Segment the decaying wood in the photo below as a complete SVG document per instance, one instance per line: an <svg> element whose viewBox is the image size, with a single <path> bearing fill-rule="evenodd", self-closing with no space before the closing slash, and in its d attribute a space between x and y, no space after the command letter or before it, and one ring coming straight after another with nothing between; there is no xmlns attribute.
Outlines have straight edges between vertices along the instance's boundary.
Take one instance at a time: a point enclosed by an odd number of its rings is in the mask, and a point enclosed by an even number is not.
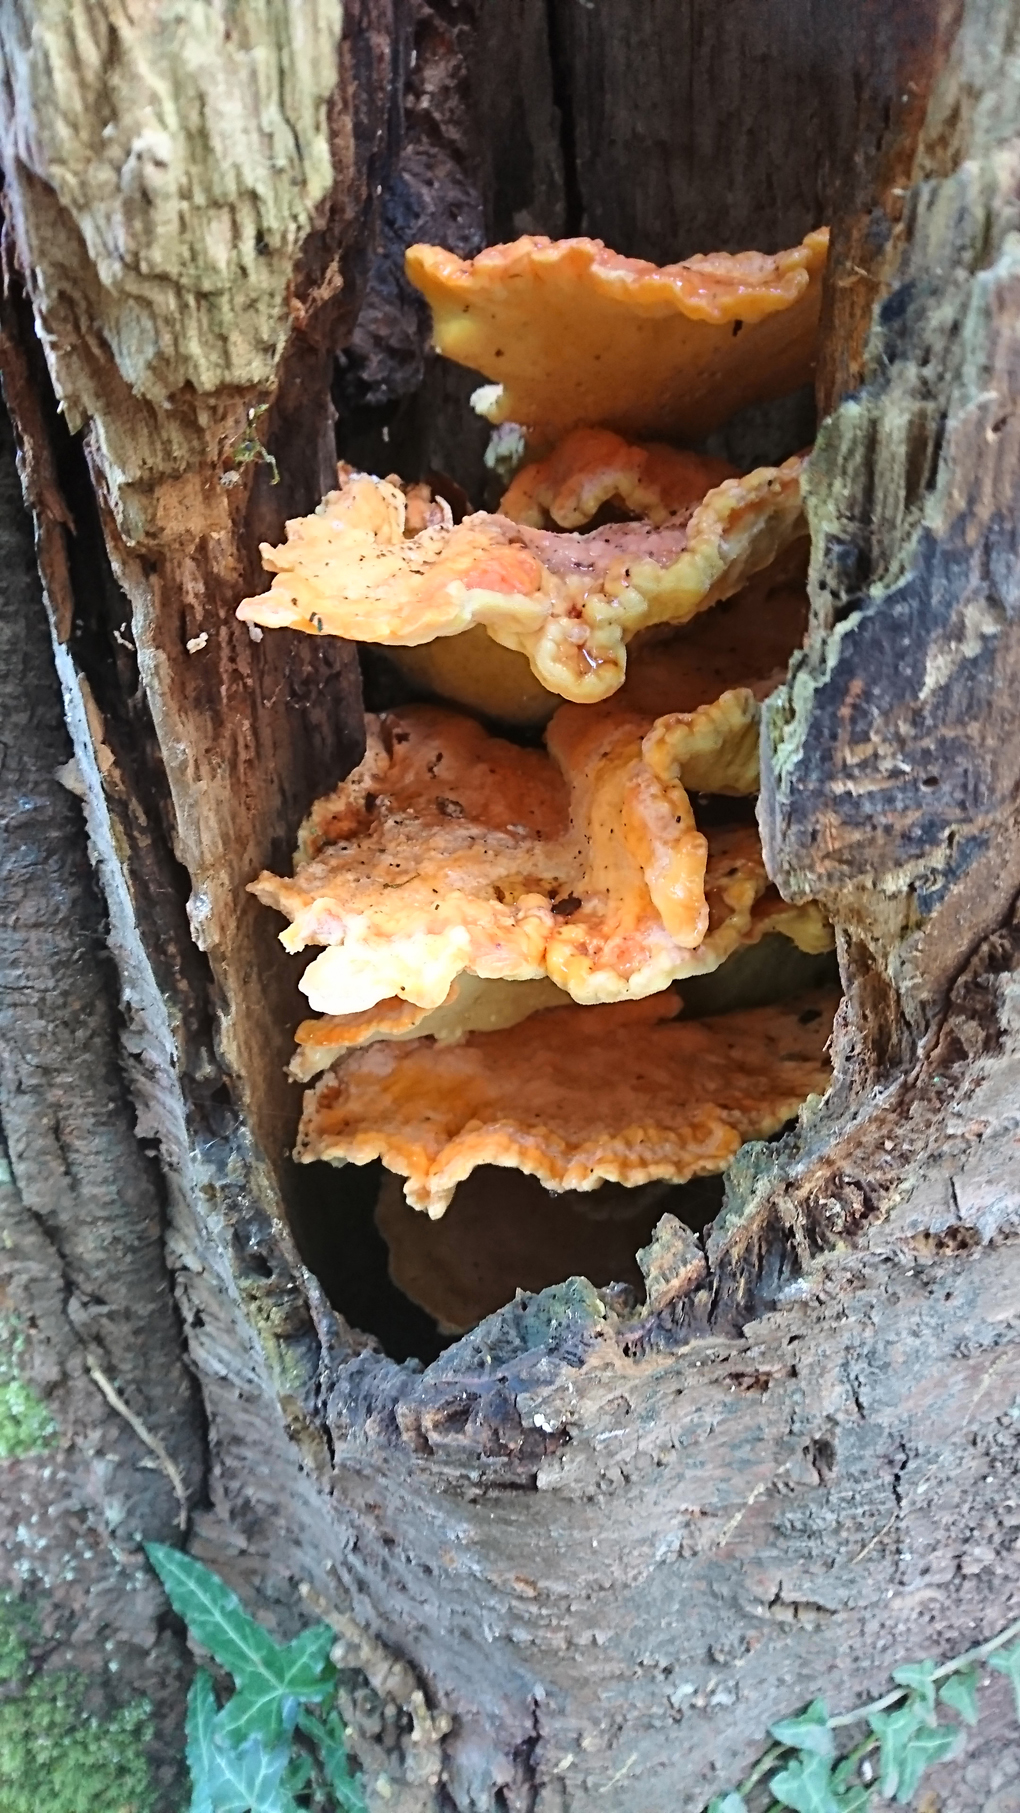
<svg viewBox="0 0 1020 1813"><path fill-rule="evenodd" d="M10 423L0 416L0 726L0 1128L0 1334L5 1352L23 1343L16 1368L55 1421L53 1440L41 1453L6 1461L0 1565L3 1591L36 1600L40 1648L50 1666L83 1668L109 1703L147 1693L157 1707L159 1780L169 1793L180 1793L181 1702L187 1660L183 1645L162 1625L163 1607L140 1549L141 1534L173 1539L178 1520L178 1495L161 1470L151 1471L139 1427L173 1459L181 1495L197 1504L203 1493L204 1457L197 1392L186 1368L164 1252L164 1201L156 1154L126 1090L116 1018L113 965L105 945L102 907L88 858L85 827L36 565L32 523L22 504ZM135 1427L103 1402L90 1375L110 1378Z"/></svg>
<svg viewBox="0 0 1020 1813"><path fill-rule="evenodd" d="M1017 109L1016 7L969 0L939 21L933 8L852 8L838 30L821 0L759 4L621 7L412 0L337 5L251 7L231 37L218 9L179 8L165 23L125 22L99 2L39 0L33 36L13 10L0 16L0 45L12 76L0 103L8 208L4 370L36 517L60 674L118 966L133 1090L162 1161L177 1300L207 1414L210 1510L196 1515L192 1544L287 1627L301 1581L349 1642L348 1707L373 1809L697 1809L756 1757L769 1721L823 1690L832 1705L864 1699L903 1658L963 1648L1013 1617L1013 1475L1020 1341L1015 1315L1017 1020L1016 840L1012 277ZM338 1172L316 1201L285 1160L299 1105L280 1074L298 1009L293 968L243 884L286 859L303 809L358 757L361 709L351 651L298 637L251 641L232 608L257 580L256 541L317 499L331 456L333 350L341 444L375 464L434 465L478 483L480 440L462 424L464 389L425 353L426 323L397 270L401 245L425 233L470 252L483 232L588 230L656 259L719 245L791 243L813 225L854 157L835 231L825 427L813 470L813 628L796 673L771 708L764 818L770 864L789 893L821 893L838 918L846 984L829 1101L794 1137L744 1154L699 1259L690 1234L664 1226L648 1255L649 1301L571 1281L501 1310L423 1370L353 1332L296 1255L315 1250L341 1303L357 1180ZM979 1808L1007 1777L1006 1739L987 1736L953 1779L954 1806ZM804 420L795 410L740 426L741 444L768 454ZM48 380L17 292L24 284L46 353Z"/></svg>

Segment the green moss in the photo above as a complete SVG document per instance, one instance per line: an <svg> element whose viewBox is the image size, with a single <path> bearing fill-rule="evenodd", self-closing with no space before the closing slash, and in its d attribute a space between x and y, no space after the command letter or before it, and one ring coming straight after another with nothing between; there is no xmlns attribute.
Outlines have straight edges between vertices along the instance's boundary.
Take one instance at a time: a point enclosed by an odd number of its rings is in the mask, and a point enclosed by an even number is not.
<svg viewBox="0 0 1020 1813"><path fill-rule="evenodd" d="M151 1735L150 1707L140 1699L103 1721L85 1711L86 1677L74 1672L44 1674L32 1673L23 1607L0 1601L0 1680L6 1684L0 1696L0 1813L149 1813L155 1802L146 1751Z"/></svg>
<svg viewBox="0 0 1020 1813"><path fill-rule="evenodd" d="M51 1445L56 1434L56 1426L45 1405L19 1375L17 1361L24 1347L24 1337L13 1322L0 1320L0 1461L46 1450Z"/></svg>

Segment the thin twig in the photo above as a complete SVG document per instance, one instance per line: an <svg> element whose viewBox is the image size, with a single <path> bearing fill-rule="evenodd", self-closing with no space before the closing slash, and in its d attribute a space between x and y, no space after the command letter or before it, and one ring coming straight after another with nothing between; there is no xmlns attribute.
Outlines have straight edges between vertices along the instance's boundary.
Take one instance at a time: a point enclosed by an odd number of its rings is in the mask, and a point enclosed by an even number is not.
<svg viewBox="0 0 1020 1813"><path fill-rule="evenodd" d="M945 1663L933 1672L932 1681L939 1681L957 1672L969 1665L979 1663L1016 1637L1020 1637L1020 1619L982 1644ZM910 1690L905 1685L895 1689L878 1700L852 1712L832 1717L827 1722L830 1729L841 1728L860 1721L875 1713L882 1711L905 1697Z"/></svg>
<svg viewBox="0 0 1020 1813"><path fill-rule="evenodd" d="M637 1759L639 1753L635 1752L631 1754L622 1766L610 1780L598 1789L599 1794L607 1793L622 1780Z"/></svg>
<svg viewBox="0 0 1020 1813"><path fill-rule="evenodd" d="M979 1664L1015 1638L1020 1638L1020 1619L992 1638L946 1662L932 1672L932 1682L942 1680L957 1673L967 1666ZM859 1723L905 1700L912 1690L906 1686L898 1686L884 1696L853 1711L828 1718L825 1723L828 1729L835 1730ZM762 1756L735 1792L744 1799L780 1758L796 1747L776 1741ZM842 1761L855 1763L879 1745L878 1737L872 1735L859 1743ZM771 1806L766 1813L781 1813Z"/></svg>
<svg viewBox="0 0 1020 1813"><path fill-rule="evenodd" d="M777 1742L762 1756L746 1778L740 1785L737 1792L745 1797L774 1763L783 1755L788 1746Z"/></svg>
<svg viewBox="0 0 1020 1813"><path fill-rule="evenodd" d="M90 1375L110 1405L128 1424L140 1440L151 1452L173 1487L179 1506L178 1524L183 1533L188 1528L188 1504L186 1488L180 1471L158 1436L153 1434L125 1402L93 1357L86 1352L86 1364Z"/></svg>

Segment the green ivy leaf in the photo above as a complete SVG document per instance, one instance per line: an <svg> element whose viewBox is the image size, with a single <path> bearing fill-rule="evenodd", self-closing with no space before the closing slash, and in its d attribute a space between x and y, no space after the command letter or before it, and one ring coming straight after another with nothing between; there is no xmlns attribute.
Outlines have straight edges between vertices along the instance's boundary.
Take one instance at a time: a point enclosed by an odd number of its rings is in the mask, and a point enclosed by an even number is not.
<svg viewBox="0 0 1020 1813"><path fill-rule="evenodd" d="M272 1666L281 1646L246 1613L237 1595L208 1568L179 1550L154 1542L145 1544L146 1553L162 1583L174 1610L183 1618L192 1636L239 1682L251 1675L263 1674Z"/></svg>
<svg viewBox="0 0 1020 1813"><path fill-rule="evenodd" d="M1020 1720L1020 1641L1011 1648L1004 1650L988 1658L988 1666L992 1669L1007 1675L1013 1685L1016 1702L1017 1716Z"/></svg>
<svg viewBox="0 0 1020 1813"><path fill-rule="evenodd" d="M949 1676L939 1691L939 1701L957 1713L971 1727L977 1722L978 1714L977 1686L978 1672L974 1666L968 1666Z"/></svg>
<svg viewBox="0 0 1020 1813"><path fill-rule="evenodd" d="M282 1780L284 1788L293 1795L299 1795L306 1789L312 1776L313 1759L305 1750L292 1750Z"/></svg>
<svg viewBox="0 0 1020 1813"><path fill-rule="evenodd" d="M253 1736L237 1749L214 1739L211 1751L211 1764L208 1781L212 1807L216 1813L297 1813L297 1806L282 1780L291 1753L288 1743L267 1750L258 1736Z"/></svg>
<svg viewBox="0 0 1020 1813"><path fill-rule="evenodd" d="M925 1711L931 1724L936 1721L934 1676L937 1665L934 1660L927 1659L919 1663L903 1665L892 1671L892 1678L896 1683L909 1689L914 1700Z"/></svg>
<svg viewBox="0 0 1020 1813"><path fill-rule="evenodd" d="M368 1813L360 1783L352 1773L348 1751L348 1734L342 1719L332 1710L324 1720L303 1711L297 1716L300 1727L317 1746L326 1778L335 1798L340 1813ZM746 1813L746 1809L739 1795L726 1796L726 1804L720 1803L720 1813Z"/></svg>
<svg viewBox="0 0 1020 1813"><path fill-rule="evenodd" d="M198 1669L188 1694L185 1728L186 1744L185 1749L193 1790L190 1813L213 1813L208 1781L213 1761L213 1725L218 1712L212 1679L206 1670Z"/></svg>
<svg viewBox="0 0 1020 1813"><path fill-rule="evenodd" d="M800 1813L846 1813L846 1799L838 1792L833 1777L831 1759L816 1752L808 1751L792 1759L790 1763L770 1780L769 1788L776 1800Z"/></svg>
<svg viewBox="0 0 1020 1813"><path fill-rule="evenodd" d="M779 1721L769 1727L770 1733L777 1741L790 1748L830 1758L834 1755L835 1746L833 1734L828 1727L828 1714L824 1701L814 1700L803 1714Z"/></svg>
<svg viewBox="0 0 1020 1813"><path fill-rule="evenodd" d="M245 1612L238 1597L210 1570L181 1551L151 1542L145 1548L174 1609L184 1619L192 1636L234 1677L238 1691L217 1716L217 1735L234 1744L259 1733L269 1744L276 1741L288 1721L292 1727L298 1702L322 1700L331 1690L337 1673L327 1659L334 1635L324 1624L302 1632L288 1644L281 1645Z"/></svg>
<svg viewBox="0 0 1020 1813"><path fill-rule="evenodd" d="M259 1734L274 1742L284 1729L293 1729L299 1704L322 1702L332 1691L337 1673L328 1662L328 1652L333 1640L332 1632L321 1626L324 1642L318 1630L305 1632L285 1646L274 1645L274 1653L259 1674L251 1673L239 1682L238 1690L218 1716L218 1732L230 1742L240 1742L248 1736Z"/></svg>
<svg viewBox="0 0 1020 1813"><path fill-rule="evenodd" d="M870 1714L868 1723L880 1742L880 1791L885 1798L890 1799L896 1794L903 1762L908 1745L919 1728L927 1725L927 1714L923 1705L918 1705L912 1695L899 1707L888 1713Z"/></svg>
<svg viewBox="0 0 1020 1813"><path fill-rule="evenodd" d="M912 1799L923 1772L932 1764L955 1755L963 1745L963 1732L957 1727L948 1726L934 1727L926 1724L920 1727L907 1742L900 1762L895 1800L904 1805Z"/></svg>

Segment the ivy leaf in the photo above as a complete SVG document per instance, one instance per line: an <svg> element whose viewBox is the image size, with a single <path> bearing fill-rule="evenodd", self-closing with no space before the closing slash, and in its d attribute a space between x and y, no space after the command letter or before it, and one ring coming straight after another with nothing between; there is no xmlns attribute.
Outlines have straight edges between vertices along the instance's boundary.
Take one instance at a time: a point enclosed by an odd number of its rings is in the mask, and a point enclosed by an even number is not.
<svg viewBox="0 0 1020 1813"><path fill-rule="evenodd" d="M871 1801L872 1789L859 1782L855 1782L841 1797L839 1803L842 1813L866 1813Z"/></svg>
<svg viewBox="0 0 1020 1813"><path fill-rule="evenodd" d="M1020 1720L1020 1643L987 1658L989 1667L1008 1676L1012 1683L1016 1700L1017 1716Z"/></svg>
<svg viewBox="0 0 1020 1813"><path fill-rule="evenodd" d="M185 1727L186 1741L185 1750L192 1783L193 1793L189 1813L212 1813L212 1802L209 1789L209 1778L212 1765L212 1741L213 1725L218 1711L212 1679L206 1670L198 1669L188 1694Z"/></svg>
<svg viewBox="0 0 1020 1813"><path fill-rule="evenodd" d="M238 1690L219 1715L218 1730L228 1740L236 1743L257 1732L273 1742L284 1729L292 1730L300 1703L319 1703L331 1693L336 1679L336 1671L327 1658L335 1636L329 1628L323 1625L305 1631L286 1645L273 1644L259 1673L252 1672L238 1682Z"/></svg>
<svg viewBox="0 0 1020 1813"><path fill-rule="evenodd" d="M214 1739L211 1750L211 1765L208 1782L212 1806L216 1813L297 1813L296 1803L282 1781L290 1757L290 1747L286 1744L267 1750L258 1736L253 1736L237 1749Z"/></svg>
<svg viewBox="0 0 1020 1813"><path fill-rule="evenodd" d="M846 1813L846 1801L838 1792L833 1779L831 1759L816 1752L808 1751L794 1758L785 1768L770 1779L769 1788L776 1800L800 1813Z"/></svg>
<svg viewBox="0 0 1020 1813"><path fill-rule="evenodd" d="M251 1674L264 1674L281 1646L246 1613L238 1597L208 1568L180 1551L152 1541L145 1545L146 1553L160 1579L174 1610L183 1618L191 1634L239 1683Z"/></svg>
<svg viewBox="0 0 1020 1813"><path fill-rule="evenodd" d="M918 1706L911 1695L900 1707L888 1713L870 1714L868 1723L880 1742L880 1791L885 1798L890 1799L896 1794L907 1746L920 1727L927 1725L927 1715L923 1706Z"/></svg>
<svg viewBox="0 0 1020 1813"><path fill-rule="evenodd" d="M835 1746L833 1734L829 1729L827 1708L822 1700L814 1700L803 1714L779 1721L769 1727L771 1735L779 1742L788 1747L828 1758L833 1757Z"/></svg>
<svg viewBox="0 0 1020 1813"><path fill-rule="evenodd" d="M913 1700L925 1711L932 1726L936 1722L935 1702L935 1686L934 1677L936 1666L935 1660L927 1659L919 1663L903 1665L892 1671L892 1678L896 1683L909 1689Z"/></svg>
<svg viewBox="0 0 1020 1813"><path fill-rule="evenodd" d="M939 1701L953 1710L969 1725L973 1726L977 1722L978 1714L977 1688L978 1672L974 1666L968 1666L949 1676L939 1691Z"/></svg>
<svg viewBox="0 0 1020 1813"><path fill-rule="evenodd" d="M292 1750L282 1779L283 1787L293 1795L301 1794L307 1787L312 1776L313 1760L306 1750Z"/></svg>
<svg viewBox="0 0 1020 1813"><path fill-rule="evenodd" d="M157 1543L148 1543L145 1550L165 1589L171 1604L187 1624L190 1634L234 1677L238 1690L217 1718L217 1735L234 1743L259 1733L270 1744L280 1736L288 1721L292 1728L298 1702L321 1700L330 1692L337 1672L327 1660L334 1635L324 1624L302 1632L288 1644L281 1645L246 1613L237 1596L209 1569L180 1551Z"/></svg>
<svg viewBox="0 0 1020 1813"><path fill-rule="evenodd" d="M343 1721L334 1710L323 1720L303 1711L297 1716L300 1727L317 1745L324 1772L340 1813L368 1813L359 1780L352 1773L348 1751L348 1733ZM720 1813L747 1813L740 1796L726 1796L727 1803L731 1800L738 1804L731 1806L720 1801Z"/></svg>
<svg viewBox="0 0 1020 1813"><path fill-rule="evenodd" d="M859 1772L863 1752L859 1750L844 1757L835 1767L833 1773L833 1784L842 1797L841 1805L844 1813L859 1813L868 1807L874 1788L861 1782Z"/></svg>
<svg viewBox="0 0 1020 1813"><path fill-rule="evenodd" d="M904 1750L899 1768L895 1800L904 1805L912 1799L923 1772L932 1764L956 1754L962 1746L964 1734L959 1727L922 1725L910 1738Z"/></svg>
<svg viewBox="0 0 1020 1813"><path fill-rule="evenodd" d="M731 1790L723 1795L713 1797L706 1809L706 1813L747 1813L747 1807L744 1798L735 1790Z"/></svg>

